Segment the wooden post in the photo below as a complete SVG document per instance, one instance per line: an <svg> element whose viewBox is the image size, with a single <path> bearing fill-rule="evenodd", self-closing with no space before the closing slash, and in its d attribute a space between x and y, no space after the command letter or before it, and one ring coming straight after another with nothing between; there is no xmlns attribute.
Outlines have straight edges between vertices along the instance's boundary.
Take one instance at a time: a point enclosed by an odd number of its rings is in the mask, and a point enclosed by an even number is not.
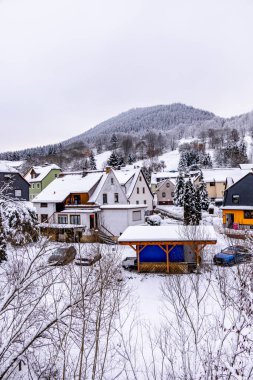
<svg viewBox="0 0 253 380"><path fill-rule="evenodd" d="M200 246L196 245L196 255L197 269L197 273L199 271L200 261L200 256L199 247Z"/></svg>
<svg viewBox="0 0 253 380"><path fill-rule="evenodd" d="M136 250L137 258L137 262L138 274L140 271L140 261L139 252L140 248L139 250L139 245L136 245Z"/></svg>
<svg viewBox="0 0 253 380"><path fill-rule="evenodd" d="M166 253L167 267L167 273L169 273L169 248L167 247L169 247L167 243L166 246Z"/></svg>

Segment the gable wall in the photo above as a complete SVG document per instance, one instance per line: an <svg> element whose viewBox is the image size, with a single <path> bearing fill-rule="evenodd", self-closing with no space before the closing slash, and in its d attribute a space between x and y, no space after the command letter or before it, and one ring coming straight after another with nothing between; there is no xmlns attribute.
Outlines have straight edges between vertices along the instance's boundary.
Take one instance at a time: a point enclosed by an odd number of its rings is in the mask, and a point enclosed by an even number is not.
<svg viewBox="0 0 253 380"><path fill-rule="evenodd" d="M20 200L24 200L28 201L29 199L29 185L25 179L18 173L0 173L0 189L2 186L6 186L6 184L9 184L9 189L7 189L5 193L9 196L14 199ZM18 196L20 197L15 196L15 190L21 190L21 196ZM6 175L10 177L11 178L6 178Z"/></svg>
<svg viewBox="0 0 253 380"><path fill-rule="evenodd" d="M253 206L253 175L249 174L251 175L248 175L238 182L231 187L226 190L224 204L226 206L235 206L239 205L248 206ZM235 195L240 195L239 204L236 204L232 202L232 196Z"/></svg>
<svg viewBox="0 0 253 380"><path fill-rule="evenodd" d="M175 190L175 186L171 181L167 180L157 191L157 200L159 205L159 202L167 202L171 204L173 204L173 199L172 192L173 194ZM163 195L164 192L166 195L165 197L161 196ZM168 182L170 186L168 187L167 188L167 184Z"/></svg>
<svg viewBox="0 0 253 380"><path fill-rule="evenodd" d="M44 190L58 175L61 171L60 169L52 169L48 174L42 181L42 186L41 190Z"/></svg>
<svg viewBox="0 0 253 380"><path fill-rule="evenodd" d="M102 205L103 203L103 194L106 193L107 195L107 204L115 204L114 198L114 194L118 192L119 198L119 204L128 204L127 199L125 194L121 186L112 171L108 174L108 175L106 180L99 194L98 195L96 202L97 203ZM111 184L111 178L113 178L113 184Z"/></svg>
<svg viewBox="0 0 253 380"><path fill-rule="evenodd" d="M129 203L132 204L137 204L138 201L139 203L140 204L145 204L147 205L147 209L150 213L153 209L153 197L147 184L144 178L142 173L140 173L135 185L135 186L131 195L129 198ZM138 195L137 188L139 188L139 193ZM143 194L143 188L145 189Z"/></svg>

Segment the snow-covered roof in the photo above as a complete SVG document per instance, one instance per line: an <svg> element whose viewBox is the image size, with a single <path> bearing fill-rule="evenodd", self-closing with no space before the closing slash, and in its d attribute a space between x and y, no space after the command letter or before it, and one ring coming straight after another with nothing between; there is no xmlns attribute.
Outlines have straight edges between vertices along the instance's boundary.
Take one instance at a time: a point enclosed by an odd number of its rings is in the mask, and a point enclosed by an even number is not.
<svg viewBox="0 0 253 380"><path fill-rule="evenodd" d="M152 173L151 178L151 183L153 184L157 184L157 179L164 180L164 179L173 178L177 178L179 174L179 172L177 171L166 171L162 172Z"/></svg>
<svg viewBox="0 0 253 380"><path fill-rule="evenodd" d="M64 224L46 223L41 223L37 226L44 228L64 229L76 229L80 228L84 229L88 226L85 225L69 224Z"/></svg>
<svg viewBox="0 0 253 380"><path fill-rule="evenodd" d="M147 205L143 204L113 204L111 205L101 205L100 208L103 209L134 209L143 208L147 208Z"/></svg>
<svg viewBox="0 0 253 380"><path fill-rule="evenodd" d="M18 170L20 167L24 162L25 161L16 161L4 160L0 160L0 165L3 164L7 165L9 167L14 168Z"/></svg>
<svg viewBox="0 0 253 380"><path fill-rule="evenodd" d="M126 194L126 195L128 199L131 195L133 191L137 181L139 177L140 171L142 169L136 169L136 170L132 179L131 178L131 182Z"/></svg>
<svg viewBox="0 0 253 380"><path fill-rule="evenodd" d="M102 173L99 174L101 174L100 181L97 186L95 190L91 196L89 200L90 203L95 203L100 192L103 187L106 180L108 176L108 173L104 173L106 172Z"/></svg>
<svg viewBox="0 0 253 380"><path fill-rule="evenodd" d="M101 210L97 208L84 209L76 208L72 208L68 209L64 209L63 211L56 213L59 214L73 214L77 213L82 214L89 213L100 212Z"/></svg>
<svg viewBox="0 0 253 380"><path fill-rule="evenodd" d="M132 193L139 176L141 170L139 167L138 169L126 170L114 170L114 173L117 179L121 186L125 186L129 181L129 186L126 193L127 198L129 198L130 197Z"/></svg>
<svg viewBox="0 0 253 380"><path fill-rule="evenodd" d="M253 163L249 163L247 164L239 164L240 169L245 170L252 170L253 168Z"/></svg>
<svg viewBox="0 0 253 380"><path fill-rule="evenodd" d="M131 170L114 170L114 173L117 179L120 184L120 185L124 185L135 175L136 171L136 169L135 169ZM137 170L141 170L139 169L137 169Z"/></svg>
<svg viewBox="0 0 253 380"><path fill-rule="evenodd" d="M159 191L161 187L163 187L164 184L168 181L170 181L175 187L176 183L176 179L168 178L164 179L163 181L159 182L159 184L157 188L157 191Z"/></svg>
<svg viewBox="0 0 253 380"><path fill-rule="evenodd" d="M248 206L238 205L236 206L224 206L220 208L223 210L253 210L253 206Z"/></svg>
<svg viewBox="0 0 253 380"><path fill-rule="evenodd" d="M203 176L205 182L226 182L227 177L231 178L234 182L239 179L241 178L249 172L249 170L243 170L239 168L214 168L212 169L204 169L202 170Z"/></svg>
<svg viewBox="0 0 253 380"><path fill-rule="evenodd" d="M84 178L81 174L77 175L68 175L61 177L57 178L53 181L40 193L33 199L33 203L40 202L63 202L67 197L71 193L88 193L92 188L101 178L104 173L89 173Z"/></svg>
<svg viewBox="0 0 253 380"><path fill-rule="evenodd" d="M25 178L29 183L38 182L42 181L50 172L51 170L56 169L60 170L60 167L54 164L50 164L50 165L37 166L33 166L25 176ZM33 171L37 174L36 178L32 178L31 176L31 172Z"/></svg>
<svg viewBox="0 0 253 380"><path fill-rule="evenodd" d="M178 241L182 242L193 241L205 241L216 242L217 238L213 226L193 226L173 225L151 226L137 226L129 226L118 239L119 243L128 242L167 242Z"/></svg>
<svg viewBox="0 0 253 380"><path fill-rule="evenodd" d="M5 173L18 173L18 171L16 169L5 162L4 161L0 161L0 172Z"/></svg>

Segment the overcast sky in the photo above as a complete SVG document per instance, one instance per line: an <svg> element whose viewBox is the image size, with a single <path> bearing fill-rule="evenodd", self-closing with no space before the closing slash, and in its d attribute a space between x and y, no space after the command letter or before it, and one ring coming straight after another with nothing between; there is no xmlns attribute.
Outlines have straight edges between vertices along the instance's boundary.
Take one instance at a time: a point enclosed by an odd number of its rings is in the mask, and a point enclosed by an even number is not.
<svg viewBox="0 0 253 380"><path fill-rule="evenodd" d="M74 136L119 113L134 107L180 102L207 110L222 116L232 116L253 110L253 0L66 0L0 0L0 151L9 150L58 142Z"/></svg>

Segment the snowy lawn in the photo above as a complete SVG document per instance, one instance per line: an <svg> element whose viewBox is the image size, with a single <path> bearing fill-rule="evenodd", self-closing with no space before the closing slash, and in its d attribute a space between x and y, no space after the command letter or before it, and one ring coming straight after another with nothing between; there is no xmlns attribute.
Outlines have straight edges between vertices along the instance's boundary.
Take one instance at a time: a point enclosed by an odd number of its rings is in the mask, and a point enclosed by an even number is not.
<svg viewBox="0 0 253 380"><path fill-rule="evenodd" d="M35 306L40 289L47 292L34 321L29 317L23 327L30 324L30 328L24 331L22 337L26 339L54 315L54 307L59 318L56 329L52 329L39 340L39 352L34 346L28 355L22 355L23 360L38 364L30 366L31 378L25 370L19 379L37 379L43 375L53 377L50 367L58 371L55 376L59 377L66 359L66 378L79 378L73 375L78 367L82 379L111 380L115 378L126 380L181 379L208 380L212 378L237 380L250 379L252 364L250 360L253 350L251 343L252 336L252 314L251 310L252 290L250 286L249 266L242 265L229 268L220 268L213 266L212 271L189 275L139 274L134 271L130 272L112 263L128 256L135 256L134 250L126 246L107 246L99 244L75 244L78 254L85 257L98 249L103 253L103 259L92 268L79 268L72 264L62 268L56 268L41 285L39 275L36 284L36 292L33 296L33 287L24 293L26 302L22 304L22 292L15 301L20 311L29 309L28 299ZM8 289L13 290L12 284L5 285L5 275L11 280L11 260L1 267L2 297L5 293L4 301L0 296L0 306L8 297ZM25 274L21 257L26 253L22 249L8 252L19 257L19 263L12 262L18 270L17 282ZM218 243L207 252L210 258L228 243L223 235L217 234ZM69 303L77 302L83 290L85 295L81 300L81 308L73 309L72 321L66 311ZM65 244L51 242L45 255L40 258L45 263L52 250ZM0 340L0 349L6 346L12 330L9 335L3 334ZM32 245L26 257L27 263L33 255L36 245ZM0 320L0 327L10 326L5 313L5 319ZM22 350L23 342L14 342L14 349ZM43 337L49 341L54 336L53 344L43 346ZM15 351L8 350L9 360L15 355ZM20 313L14 320L22 320L24 314ZM82 337L84 345L83 362L81 349ZM41 276L44 270L40 263L38 269ZM100 329L94 329L99 320L101 324ZM101 296L97 292L102 285L103 292ZM55 286L51 287L50 280L55 281ZM2 377L16 379L14 371L13 377Z"/></svg>

